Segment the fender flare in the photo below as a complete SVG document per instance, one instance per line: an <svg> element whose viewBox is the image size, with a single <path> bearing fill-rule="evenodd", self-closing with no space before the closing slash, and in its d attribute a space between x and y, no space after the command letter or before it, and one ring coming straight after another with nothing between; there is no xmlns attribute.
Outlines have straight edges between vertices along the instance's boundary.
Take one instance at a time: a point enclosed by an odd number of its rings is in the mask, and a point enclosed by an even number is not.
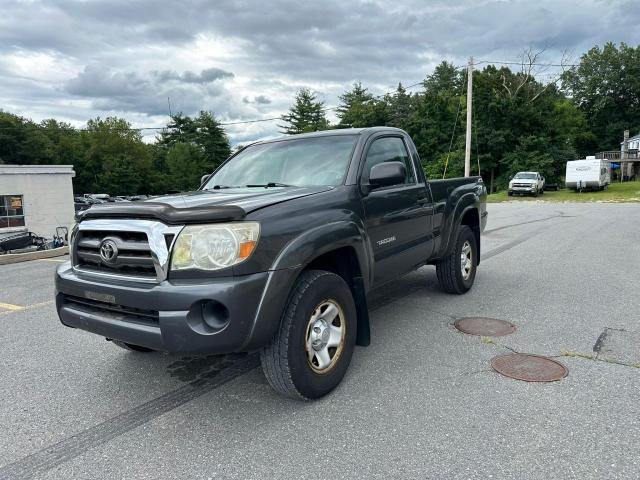
<svg viewBox="0 0 640 480"><path fill-rule="evenodd" d="M455 207L450 225L447 233L446 242L440 252L441 256L445 256L449 251L455 232L461 223L462 219L468 211L474 209L478 210L478 215L480 215L478 207L479 199L476 194L469 192L460 197ZM478 244L478 250L480 247Z"/></svg>
<svg viewBox="0 0 640 480"><path fill-rule="evenodd" d="M334 250L345 247L354 247L361 274L355 278L352 290L357 311L357 345L369 345L369 320L366 302L366 294L370 269L364 231L354 221L336 221L316 227L306 231L290 240L281 251L272 265L267 283L254 318L248 337L242 349L259 348L272 338L281 320L282 312L286 305L290 291L302 270L317 257Z"/></svg>
<svg viewBox="0 0 640 480"><path fill-rule="evenodd" d="M301 267L305 266L318 257L333 250L345 247L351 247L355 250L361 274L367 286L370 275L370 267L368 259L370 254L365 243L365 231L353 221L336 221L316 227L306 231L293 239L283 248L271 267L272 270Z"/></svg>

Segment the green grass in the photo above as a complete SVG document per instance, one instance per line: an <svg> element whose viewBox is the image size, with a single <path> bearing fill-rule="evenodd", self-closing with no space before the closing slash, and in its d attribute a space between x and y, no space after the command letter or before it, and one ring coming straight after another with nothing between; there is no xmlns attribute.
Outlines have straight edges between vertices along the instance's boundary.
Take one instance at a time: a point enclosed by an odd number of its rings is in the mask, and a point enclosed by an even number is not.
<svg viewBox="0 0 640 480"><path fill-rule="evenodd" d="M578 193L572 190L563 189L559 191L545 191L544 194L536 198L532 196L518 196L508 197L506 190L487 196L487 202L492 203L511 201L517 202L522 201L571 202L640 202L640 181L633 181L635 182L613 183L606 190L602 191L586 192Z"/></svg>

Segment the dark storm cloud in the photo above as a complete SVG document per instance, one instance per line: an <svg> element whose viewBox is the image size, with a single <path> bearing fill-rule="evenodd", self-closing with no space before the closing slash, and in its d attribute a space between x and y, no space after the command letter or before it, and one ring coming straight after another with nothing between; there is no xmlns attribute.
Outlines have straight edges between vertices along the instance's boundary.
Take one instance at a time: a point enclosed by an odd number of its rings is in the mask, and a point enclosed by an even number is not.
<svg viewBox="0 0 640 480"><path fill-rule="evenodd" d="M93 107L100 110L134 112L139 112L154 115L166 114L168 109L168 98L178 102L180 111L191 113L202 109L206 99L222 96L222 85L211 83L233 77L232 73L216 68L205 69L198 73L187 71L180 73L172 71L152 71L147 74L113 71L99 64L88 65L80 74L64 83L64 90L71 95L92 99Z"/></svg>
<svg viewBox="0 0 640 480"><path fill-rule="evenodd" d="M295 89L309 85L327 104L335 104L338 94L358 79L378 94L402 81L406 84L420 81L444 58L462 66L470 55L487 60L514 60L526 47L545 48L547 60L559 60L565 48L573 51L576 58L594 45L608 41L640 43L640 10L633 1L570 0L459 0L358 1L326 0L322 2L229 0L185 0L174 2L112 0L54 0L29 2L4 0L0 22L0 102L14 106L24 104L24 113L34 112L28 98L49 91L52 100L65 105L69 99L88 101L87 116L101 110L134 114L165 115L168 96L187 114L213 107L219 116L230 119L272 116L287 108ZM22 88L7 79L31 75L33 60L26 67L20 61L35 55L50 56L55 62L71 65L63 80L52 74L47 87L47 71L38 72L37 84L25 81ZM254 132L271 133L278 128L269 124L255 124L250 131L238 130L237 136L247 136ZM76 117L83 106L74 104L70 117Z"/></svg>
<svg viewBox="0 0 640 480"><path fill-rule="evenodd" d="M250 98L245 96L243 99L243 103L247 104L256 103L254 104L266 105L271 104L271 100L267 97L263 95L259 95L252 98L251 100Z"/></svg>
<svg viewBox="0 0 640 480"><path fill-rule="evenodd" d="M198 84L207 83L226 78L233 78L233 73L217 68L209 68L201 71L199 74L189 71L184 72L180 74L175 72L166 70L164 71L154 73L160 81L170 81L172 80L187 83L200 83Z"/></svg>

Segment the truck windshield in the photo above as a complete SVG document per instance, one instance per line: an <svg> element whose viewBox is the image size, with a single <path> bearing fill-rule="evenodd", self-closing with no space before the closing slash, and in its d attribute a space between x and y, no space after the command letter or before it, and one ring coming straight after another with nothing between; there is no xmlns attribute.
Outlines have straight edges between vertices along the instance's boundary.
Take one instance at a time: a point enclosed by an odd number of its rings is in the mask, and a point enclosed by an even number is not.
<svg viewBox="0 0 640 480"><path fill-rule="evenodd" d="M517 173L514 178L517 179L536 179L536 174L532 173Z"/></svg>
<svg viewBox="0 0 640 480"><path fill-rule="evenodd" d="M249 146L224 165L208 181L203 189L243 187L314 186L335 186L341 184L345 176L356 139L355 135L338 135L323 137L286 140Z"/></svg>

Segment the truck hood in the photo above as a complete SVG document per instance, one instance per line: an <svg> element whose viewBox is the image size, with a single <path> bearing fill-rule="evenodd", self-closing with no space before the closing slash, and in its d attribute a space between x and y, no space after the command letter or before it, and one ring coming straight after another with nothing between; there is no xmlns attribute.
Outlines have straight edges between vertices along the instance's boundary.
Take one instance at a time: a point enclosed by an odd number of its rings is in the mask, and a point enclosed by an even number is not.
<svg viewBox="0 0 640 480"><path fill-rule="evenodd" d="M241 188L197 191L180 194L169 195L138 202L96 205L78 214L78 221L90 218L154 218L169 224L197 223L239 220L245 217L249 213L268 206L287 201L324 192L334 187L321 186L322 187L252 188Z"/></svg>

